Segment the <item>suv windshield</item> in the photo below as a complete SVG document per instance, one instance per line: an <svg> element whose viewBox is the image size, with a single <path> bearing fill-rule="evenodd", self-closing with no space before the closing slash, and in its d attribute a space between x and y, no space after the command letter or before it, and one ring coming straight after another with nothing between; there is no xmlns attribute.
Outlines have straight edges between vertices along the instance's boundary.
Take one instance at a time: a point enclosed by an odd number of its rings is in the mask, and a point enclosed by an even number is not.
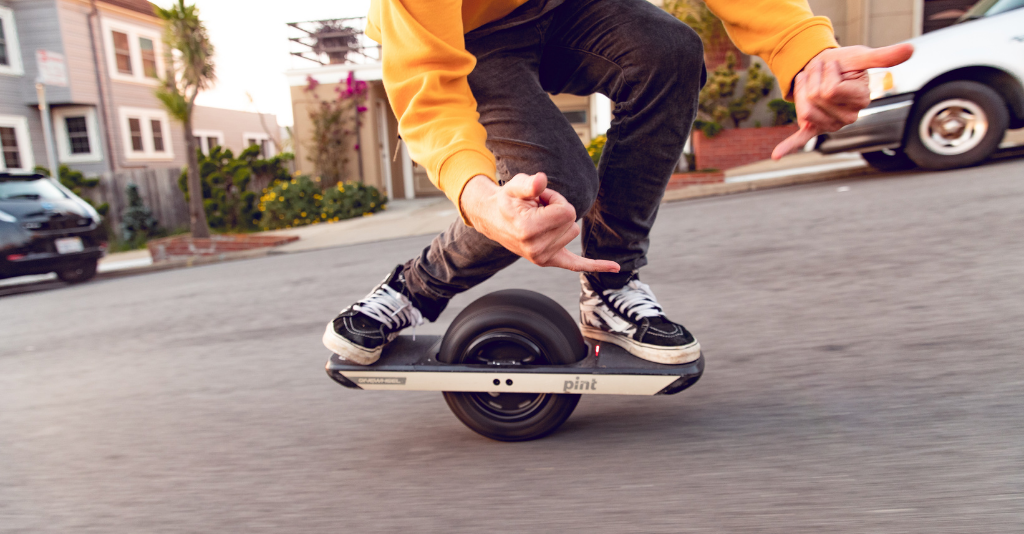
<svg viewBox="0 0 1024 534"><path fill-rule="evenodd" d="M956 21L959 23L984 17L992 16L1023 7L1024 7L1024 0L981 0L976 4Z"/></svg>
<svg viewBox="0 0 1024 534"><path fill-rule="evenodd" d="M48 179L44 178L27 180L0 180L0 200L47 200L66 199L67 197L59 188Z"/></svg>

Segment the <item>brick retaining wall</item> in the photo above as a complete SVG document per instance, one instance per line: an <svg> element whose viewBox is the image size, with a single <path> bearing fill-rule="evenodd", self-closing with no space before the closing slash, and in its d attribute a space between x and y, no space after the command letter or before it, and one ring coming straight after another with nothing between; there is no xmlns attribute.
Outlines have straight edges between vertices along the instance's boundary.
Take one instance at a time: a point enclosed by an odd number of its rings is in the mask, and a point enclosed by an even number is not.
<svg viewBox="0 0 1024 534"><path fill-rule="evenodd" d="M154 262L199 256L209 256L268 247L277 246L299 240L298 236L284 235L229 234L224 235L215 235L208 238L193 238L189 236L174 236L150 241L147 245Z"/></svg>
<svg viewBox="0 0 1024 534"><path fill-rule="evenodd" d="M693 143L697 169L713 169L724 170L769 158L775 146L798 130L796 125L785 126L733 129L724 130L710 140L699 130L694 132Z"/></svg>

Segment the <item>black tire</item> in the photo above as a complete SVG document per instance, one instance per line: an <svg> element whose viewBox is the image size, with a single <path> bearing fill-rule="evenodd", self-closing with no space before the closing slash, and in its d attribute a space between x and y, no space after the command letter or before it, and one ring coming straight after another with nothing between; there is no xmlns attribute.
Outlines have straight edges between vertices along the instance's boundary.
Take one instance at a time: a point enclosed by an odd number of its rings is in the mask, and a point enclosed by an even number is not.
<svg viewBox="0 0 1024 534"><path fill-rule="evenodd" d="M586 356L588 349L576 324L566 311L548 297L526 290L504 290L489 294L472 303L458 315L444 336L438 359L446 363L484 363L497 358L534 365L575 363ZM444 398L452 411L467 427L488 438L503 441L522 441L540 438L557 429L572 413L581 397L577 394L471 393L443 392Z"/></svg>
<svg viewBox="0 0 1024 534"><path fill-rule="evenodd" d="M1009 124L1009 111L1005 102L993 89L981 83L970 81L954 81L939 86L929 91L917 101L911 119L907 124L905 152L921 168L932 170L942 170L964 167L976 164L988 158L997 149Z"/></svg>
<svg viewBox="0 0 1024 534"><path fill-rule="evenodd" d="M862 157L868 165L877 170L887 172L909 170L913 169L917 166L906 154L902 149L891 149L888 154L884 151L878 151L861 153Z"/></svg>
<svg viewBox="0 0 1024 534"><path fill-rule="evenodd" d="M56 273L59 279L65 282L72 284L82 283L94 277L97 272L97 260L87 261L70 268L59 271Z"/></svg>

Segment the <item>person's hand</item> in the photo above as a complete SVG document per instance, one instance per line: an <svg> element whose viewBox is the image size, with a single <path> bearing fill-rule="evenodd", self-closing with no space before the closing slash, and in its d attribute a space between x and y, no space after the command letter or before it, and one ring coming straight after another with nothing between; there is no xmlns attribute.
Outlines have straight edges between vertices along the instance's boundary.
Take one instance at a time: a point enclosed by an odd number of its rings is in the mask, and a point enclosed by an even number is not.
<svg viewBox="0 0 1024 534"><path fill-rule="evenodd" d="M910 58L913 52L913 44L900 44L881 48L874 49L864 46L853 46L824 50L812 59L795 78L793 92L800 130L780 143L773 151L772 158L776 160L798 149L819 134L835 131L858 119L858 112L870 103L867 69L891 67L902 63Z"/></svg>
<svg viewBox="0 0 1024 534"><path fill-rule="evenodd" d="M475 229L512 252L540 266L558 267L578 272L619 272L619 264L609 261L583 258L567 250L565 246L580 234L575 208L560 194L547 188L547 180L544 172L533 175L518 174L500 188L485 176L479 175L473 178L463 190L460 201L463 212Z"/></svg>

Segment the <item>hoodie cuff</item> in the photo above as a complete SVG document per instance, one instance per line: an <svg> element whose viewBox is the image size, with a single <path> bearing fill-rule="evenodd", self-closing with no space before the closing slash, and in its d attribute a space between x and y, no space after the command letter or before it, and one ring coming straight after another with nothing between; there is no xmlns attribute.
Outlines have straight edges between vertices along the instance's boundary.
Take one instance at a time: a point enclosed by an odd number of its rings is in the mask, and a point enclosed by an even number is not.
<svg viewBox="0 0 1024 534"><path fill-rule="evenodd" d="M461 150L449 156L442 164L438 173L438 186L455 205L460 217L466 225L472 227L462 210L460 199L464 189L471 179L482 174L497 184L495 158L489 153L485 154L474 150Z"/></svg>
<svg viewBox="0 0 1024 534"><path fill-rule="evenodd" d="M811 25L804 28L785 41L770 60L770 65L779 82L782 93L789 102L793 100L792 89L795 78L808 62L824 50L838 47L831 24L826 17L816 17L811 20Z"/></svg>

